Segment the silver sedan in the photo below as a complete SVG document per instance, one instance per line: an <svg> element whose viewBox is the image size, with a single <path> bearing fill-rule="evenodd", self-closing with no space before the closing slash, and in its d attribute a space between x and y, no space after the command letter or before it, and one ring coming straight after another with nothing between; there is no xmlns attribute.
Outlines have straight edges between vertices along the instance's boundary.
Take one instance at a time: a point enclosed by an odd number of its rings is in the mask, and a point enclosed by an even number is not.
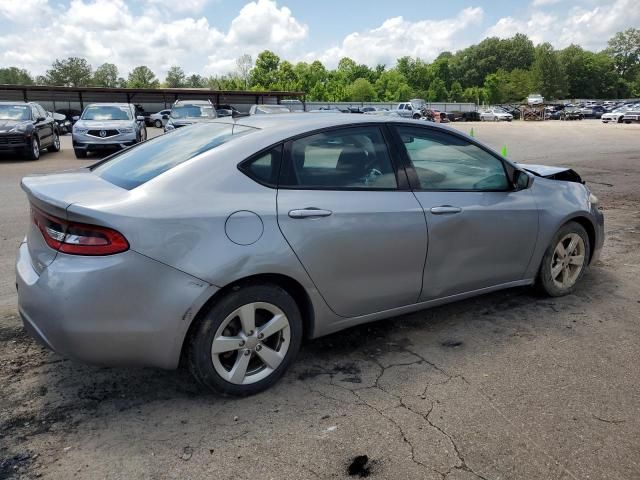
<svg viewBox="0 0 640 480"><path fill-rule="evenodd" d="M20 312L27 330L45 345L63 355L96 364L177 367L181 358L200 382L220 394L245 395L259 392L277 381L293 361L304 338L314 338L357 325L501 289L534 284L553 297L574 291L589 264L597 259L603 243L603 217L597 201L573 169L516 164L461 132L435 124L389 117L326 116L304 113L278 116L263 115L190 126L140 144L79 171L24 178L22 184L31 205L32 225L17 257L17 280Z"/></svg>

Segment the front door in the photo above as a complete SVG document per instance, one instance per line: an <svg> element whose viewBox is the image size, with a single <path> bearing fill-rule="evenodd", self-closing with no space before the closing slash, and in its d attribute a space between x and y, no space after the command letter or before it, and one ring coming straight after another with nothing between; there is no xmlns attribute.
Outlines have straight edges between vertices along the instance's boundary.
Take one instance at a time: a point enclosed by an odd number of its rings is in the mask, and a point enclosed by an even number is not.
<svg viewBox="0 0 640 480"><path fill-rule="evenodd" d="M398 126L396 130L405 148L410 166L410 177L416 182L415 194L424 209L429 235L429 246L420 301L424 301L477 290L523 279L536 243L538 227L538 209L530 190L514 190L509 183L502 159L459 136L431 128Z"/></svg>
<svg viewBox="0 0 640 480"><path fill-rule="evenodd" d="M339 315L346 317L358 316L415 303L420 295L427 242L427 231L422 208L395 168L381 128L377 126L358 126L321 132L289 142L286 146L278 193L278 222L282 232L330 308Z"/></svg>

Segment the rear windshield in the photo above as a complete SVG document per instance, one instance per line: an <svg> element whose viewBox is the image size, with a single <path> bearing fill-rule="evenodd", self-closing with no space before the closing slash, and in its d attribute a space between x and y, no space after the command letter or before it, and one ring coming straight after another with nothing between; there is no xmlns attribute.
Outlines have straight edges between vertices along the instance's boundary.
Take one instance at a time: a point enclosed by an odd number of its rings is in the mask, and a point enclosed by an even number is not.
<svg viewBox="0 0 640 480"><path fill-rule="evenodd" d="M216 118L216 113L212 105L196 105L184 104L186 105L174 106L170 113L171 117L175 119L194 118Z"/></svg>
<svg viewBox="0 0 640 480"><path fill-rule="evenodd" d="M181 128L170 133L165 134L126 150L91 168L93 172L102 178L122 188L131 190L182 163L200 154L229 141L234 137L242 136L257 130L251 127L225 123L213 123L211 124L199 124Z"/></svg>

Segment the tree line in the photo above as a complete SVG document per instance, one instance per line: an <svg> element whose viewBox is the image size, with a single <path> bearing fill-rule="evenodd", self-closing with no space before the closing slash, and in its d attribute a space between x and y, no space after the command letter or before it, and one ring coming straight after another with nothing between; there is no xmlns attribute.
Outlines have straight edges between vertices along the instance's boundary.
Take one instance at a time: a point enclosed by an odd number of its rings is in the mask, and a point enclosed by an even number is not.
<svg viewBox="0 0 640 480"><path fill-rule="evenodd" d="M416 97L432 101L491 103L520 102L531 92L541 93L548 100L567 98L623 98L640 96L640 29L631 28L613 35L604 51L593 52L576 45L557 50L549 43L534 44L526 35L519 33L508 39L491 37L454 53L444 51L431 64L419 58L400 57L392 69L380 64L372 68L346 57L341 59L335 69L327 69L320 61L292 63L267 50L260 53L255 60L249 55L242 55L236 62L236 70L226 75L205 77L197 74L187 75L180 66L172 66L162 82L148 66L136 66L124 79L115 64L105 63L94 70L86 59L75 57L55 60L45 75L34 77L26 70L16 67L0 68L0 83L143 88L170 87L210 88L216 90L277 90L306 92L308 100L333 102L342 101L403 101Z"/></svg>

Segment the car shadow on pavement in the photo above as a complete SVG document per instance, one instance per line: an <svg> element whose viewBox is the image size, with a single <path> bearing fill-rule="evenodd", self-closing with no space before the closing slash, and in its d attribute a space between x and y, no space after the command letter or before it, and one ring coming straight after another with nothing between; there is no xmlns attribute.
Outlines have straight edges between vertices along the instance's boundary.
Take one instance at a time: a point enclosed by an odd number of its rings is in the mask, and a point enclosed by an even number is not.
<svg viewBox="0 0 640 480"><path fill-rule="evenodd" d="M465 351L467 355L482 354L489 344L494 350L525 337L541 334L564 335L571 328L562 312L569 309L588 308L588 303L614 293L609 271L597 267L598 272L587 274L576 294L560 298L541 297L533 288L519 288L495 293L415 313L360 326L305 343L294 366L277 387L276 395L282 394L295 382L314 382L317 376L340 375L348 381L358 383L363 359L375 359L416 349L433 353L439 363L438 368L447 370L449 357L441 352ZM0 322L0 382L8 387L0 400L0 409L9 413L0 417L0 438L18 438L23 441L30 437L51 431L71 431L87 420L102 416L112 417L152 402L161 401L177 402L192 399L209 403L234 401L215 397L196 383L185 369L166 371L156 369L112 368L89 366L65 359L37 344L24 331L14 314Z"/></svg>

